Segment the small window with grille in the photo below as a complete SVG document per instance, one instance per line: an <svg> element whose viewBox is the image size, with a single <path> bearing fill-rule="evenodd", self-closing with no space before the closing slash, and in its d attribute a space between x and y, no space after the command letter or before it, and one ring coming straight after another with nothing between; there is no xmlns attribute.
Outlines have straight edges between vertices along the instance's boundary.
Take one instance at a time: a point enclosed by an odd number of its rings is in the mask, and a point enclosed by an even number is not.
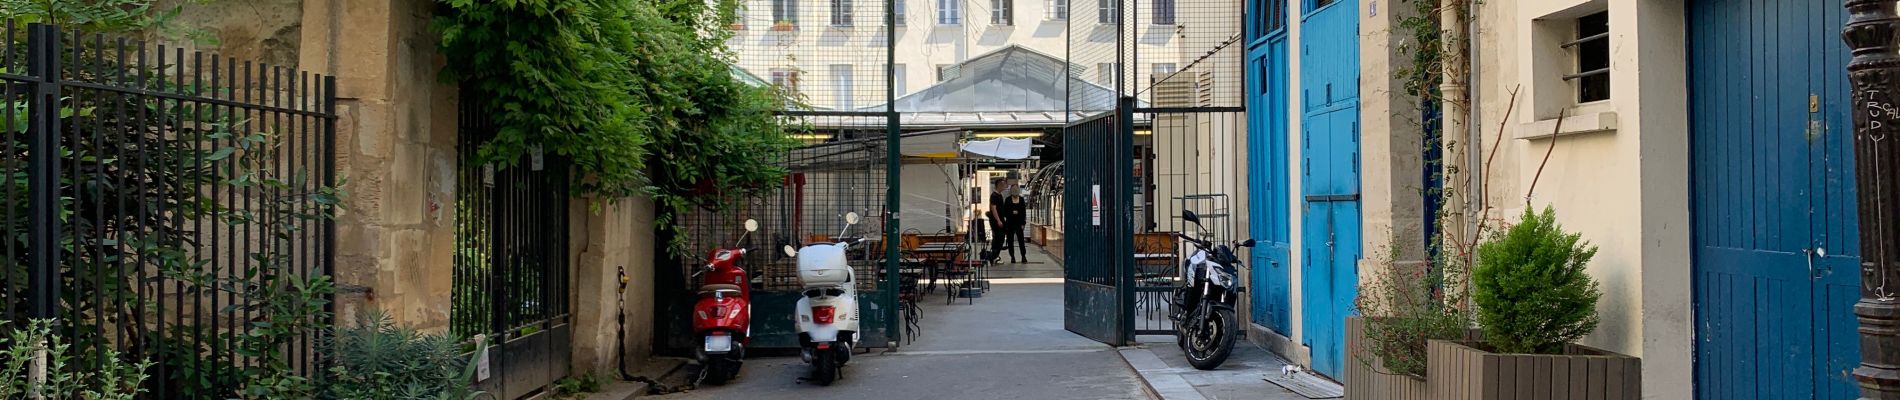
<svg viewBox="0 0 1900 400"><path fill-rule="evenodd" d="M1172 25L1176 24L1176 13L1175 0L1151 0L1150 2L1152 9L1152 24L1159 25Z"/></svg>
<svg viewBox="0 0 1900 400"><path fill-rule="evenodd" d="M830 22L832 26L843 27L853 26L853 8L852 0L831 0L831 7Z"/></svg>
<svg viewBox="0 0 1900 400"><path fill-rule="evenodd" d="M1573 55L1576 61L1576 69L1574 73L1564 77L1565 81L1572 82L1576 89L1578 102L1583 103L1607 100L1611 97L1610 84L1609 37L1607 12L1601 12L1578 18L1576 24L1576 35L1574 40L1561 45Z"/></svg>
<svg viewBox="0 0 1900 400"><path fill-rule="evenodd" d="M1006 26L1013 25L1013 4L1014 0L991 0L991 19L992 25Z"/></svg>
<svg viewBox="0 0 1900 400"><path fill-rule="evenodd" d="M773 23L776 25L795 26L797 22L797 0L772 0L772 9Z"/></svg>
<svg viewBox="0 0 1900 400"><path fill-rule="evenodd" d="M1047 0L1047 18L1050 20L1067 20L1069 17L1069 0Z"/></svg>
<svg viewBox="0 0 1900 400"><path fill-rule="evenodd" d="M961 25L961 2L964 0L937 0L937 25Z"/></svg>
<svg viewBox="0 0 1900 400"><path fill-rule="evenodd" d="M1120 0L1102 0L1098 2L1098 23L1105 24L1119 24L1121 19L1120 4Z"/></svg>

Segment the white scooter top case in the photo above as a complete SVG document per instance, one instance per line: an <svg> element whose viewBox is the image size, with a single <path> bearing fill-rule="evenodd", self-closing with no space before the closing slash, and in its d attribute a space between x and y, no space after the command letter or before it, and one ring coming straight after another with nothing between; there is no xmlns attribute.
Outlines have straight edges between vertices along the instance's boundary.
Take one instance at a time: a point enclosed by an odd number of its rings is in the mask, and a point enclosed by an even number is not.
<svg viewBox="0 0 1900 400"><path fill-rule="evenodd" d="M846 250L848 246L844 244L832 244L828 243L807 246L799 251L796 258L799 276L802 284L807 287L822 286L845 286L850 280L852 271L847 261Z"/></svg>

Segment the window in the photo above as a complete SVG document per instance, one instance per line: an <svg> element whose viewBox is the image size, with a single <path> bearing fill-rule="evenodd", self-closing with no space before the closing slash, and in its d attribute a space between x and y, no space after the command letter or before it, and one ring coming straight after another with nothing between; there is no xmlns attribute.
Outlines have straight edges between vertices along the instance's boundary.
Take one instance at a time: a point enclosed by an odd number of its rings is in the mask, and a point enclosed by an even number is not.
<svg viewBox="0 0 1900 400"><path fill-rule="evenodd" d="M907 94L907 65L903 64L894 64L892 70L892 74L893 88L896 96L902 96Z"/></svg>
<svg viewBox="0 0 1900 400"><path fill-rule="evenodd" d="M906 0L895 0L894 5L892 19L894 19L897 26L904 26L906 18Z"/></svg>
<svg viewBox="0 0 1900 400"><path fill-rule="evenodd" d="M831 64L830 71L833 82L833 94L838 109L849 109L854 108L853 71L853 66L850 64Z"/></svg>
<svg viewBox="0 0 1900 400"><path fill-rule="evenodd" d="M1120 20L1119 2L1123 0L1100 0L1098 3L1098 23L1107 24L1118 24Z"/></svg>
<svg viewBox="0 0 1900 400"><path fill-rule="evenodd" d="M940 82L953 78L958 71L954 64L938 64L936 67L936 71L937 81Z"/></svg>
<svg viewBox="0 0 1900 400"><path fill-rule="evenodd" d="M937 25L960 25L961 21L960 16L961 0L937 0Z"/></svg>
<svg viewBox="0 0 1900 400"><path fill-rule="evenodd" d="M1112 88L1114 87L1120 74L1120 67L1118 63L1098 63L1096 73L1098 83L1104 86Z"/></svg>
<svg viewBox="0 0 1900 400"><path fill-rule="evenodd" d="M1013 4L1014 0L991 0L991 21L993 25L1013 25Z"/></svg>
<svg viewBox="0 0 1900 400"><path fill-rule="evenodd" d="M1047 0L1047 19L1052 20L1067 20L1069 17L1069 0Z"/></svg>
<svg viewBox="0 0 1900 400"><path fill-rule="evenodd" d="M836 26L845 27L853 25L853 19L852 0L831 0L831 25Z"/></svg>
<svg viewBox="0 0 1900 400"><path fill-rule="evenodd" d="M1608 100L1611 94L1610 89L1609 37L1607 11L1578 18L1577 23L1575 40L1561 45L1574 54L1577 66L1575 73L1564 77L1564 81L1575 81L1578 103Z"/></svg>
<svg viewBox="0 0 1900 400"><path fill-rule="evenodd" d="M1250 42L1285 28L1286 22L1286 0L1250 0L1253 8L1251 15L1256 18L1248 28Z"/></svg>
<svg viewBox="0 0 1900 400"><path fill-rule="evenodd" d="M797 92L798 86L798 71L793 69L781 68L771 70L770 75L770 80L772 85L789 94L793 94Z"/></svg>
<svg viewBox="0 0 1900 400"><path fill-rule="evenodd" d="M1336 0L1312 0L1312 4L1308 11L1316 10L1336 2Z"/></svg>
<svg viewBox="0 0 1900 400"><path fill-rule="evenodd" d="M1176 13L1175 6L1175 0L1151 0L1152 14L1152 23L1158 25L1174 25Z"/></svg>
<svg viewBox="0 0 1900 400"><path fill-rule="evenodd" d="M797 5L796 0L772 0L772 14L774 24L781 24L796 25L797 21Z"/></svg>
<svg viewBox="0 0 1900 400"><path fill-rule="evenodd" d="M1156 63L1151 66L1153 74L1169 74L1177 71L1177 66L1173 63Z"/></svg>

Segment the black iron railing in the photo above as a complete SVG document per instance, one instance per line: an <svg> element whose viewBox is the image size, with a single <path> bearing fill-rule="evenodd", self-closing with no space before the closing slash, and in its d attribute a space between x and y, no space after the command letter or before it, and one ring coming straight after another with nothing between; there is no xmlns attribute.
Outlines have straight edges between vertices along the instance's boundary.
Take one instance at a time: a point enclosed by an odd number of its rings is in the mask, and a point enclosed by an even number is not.
<svg viewBox="0 0 1900 400"><path fill-rule="evenodd" d="M62 31L49 26L7 24L0 63L0 127L5 133L0 142L0 202L7 236L0 239L0 312L12 328L30 319L53 319L82 362L97 366L105 349L116 349L127 359L152 360L147 395L153 398L213 397L233 389L234 369L262 363L237 339L260 330L258 323L287 315L271 309L264 295L278 289L266 282L310 281L331 274L333 247L334 172L335 84L331 77L129 39ZM320 329L301 329L295 338L272 342L289 367L307 375L318 371ZM296 323L307 328L329 326L326 313L298 314ZM327 301L328 294L313 290L306 295Z"/></svg>

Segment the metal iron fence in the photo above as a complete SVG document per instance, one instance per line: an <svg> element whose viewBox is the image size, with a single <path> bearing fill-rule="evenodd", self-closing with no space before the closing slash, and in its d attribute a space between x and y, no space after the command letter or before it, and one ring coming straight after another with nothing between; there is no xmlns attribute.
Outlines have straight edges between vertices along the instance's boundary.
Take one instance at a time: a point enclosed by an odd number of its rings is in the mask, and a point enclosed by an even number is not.
<svg viewBox="0 0 1900 400"><path fill-rule="evenodd" d="M692 272L705 264L704 255L717 248L737 245L751 250L742 262L753 282L752 348L797 348L798 342L790 309L798 299L800 289L795 258L786 256L778 249L832 239L841 235L876 239L884 233L887 189L886 112L787 111L780 114L801 129L796 133L810 143L788 153L779 163L788 173L782 186L768 194L749 198L719 198L719 209L701 208L679 218L686 227L686 256L674 260L676 283L662 280L659 285L692 289L699 285ZM860 342L866 347L882 347L897 339L890 312L896 305L881 246L871 244L853 248L849 262L855 272L861 312ZM665 348L691 348L699 343L686 324L691 299L677 298L673 306L682 308L667 326ZM746 219L758 220L761 229L746 236L745 243L736 243ZM843 214L856 212L864 218L845 232ZM692 290L676 292L677 296L691 296Z"/></svg>
<svg viewBox="0 0 1900 400"><path fill-rule="evenodd" d="M459 111L456 236L451 298L451 334L466 338L484 334L493 347L490 351L490 368L497 379L481 382L481 387L505 398L517 398L540 389L568 375L571 353L569 241L569 163L565 158L531 152L509 167L481 160L480 148L497 134L490 118L465 102Z"/></svg>
<svg viewBox="0 0 1900 400"><path fill-rule="evenodd" d="M334 186L335 82L329 77L135 40L69 32L42 25L21 27L8 22L0 57L1 109L4 220L8 234L0 248L0 313L12 328L29 319L53 319L86 365L99 366L105 349L119 350L126 359L150 359L148 398L235 397L236 368L260 363L236 339L261 331L260 322L286 316L270 308L271 283L286 279L315 279L332 273L334 197L322 189ZM297 372L314 375L323 358L317 350L322 329L311 329L286 342L274 342ZM328 327L327 306L322 314L291 321L308 326Z"/></svg>

